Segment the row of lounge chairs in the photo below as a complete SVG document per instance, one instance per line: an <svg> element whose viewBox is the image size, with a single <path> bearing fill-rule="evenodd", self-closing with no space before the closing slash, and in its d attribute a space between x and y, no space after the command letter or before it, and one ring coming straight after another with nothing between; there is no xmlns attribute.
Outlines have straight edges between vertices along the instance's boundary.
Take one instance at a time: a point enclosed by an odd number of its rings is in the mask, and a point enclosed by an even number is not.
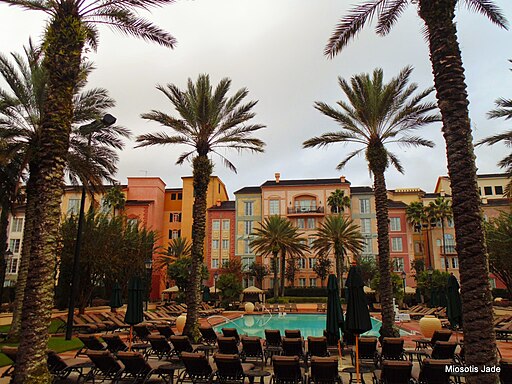
<svg viewBox="0 0 512 384"><path fill-rule="evenodd" d="M423 305L417 305L410 308L409 308L407 312L412 319L418 319L426 315L431 315L435 316L439 318L446 318L447 316L445 307L439 307L429 308Z"/></svg>

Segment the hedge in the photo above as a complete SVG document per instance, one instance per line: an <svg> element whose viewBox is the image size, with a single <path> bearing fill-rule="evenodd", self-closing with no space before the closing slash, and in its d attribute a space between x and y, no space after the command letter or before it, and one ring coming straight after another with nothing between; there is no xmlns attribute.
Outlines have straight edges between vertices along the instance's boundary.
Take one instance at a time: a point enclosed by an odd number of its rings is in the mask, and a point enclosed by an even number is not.
<svg viewBox="0 0 512 384"><path fill-rule="evenodd" d="M327 303L327 297L280 297L277 299L277 303L281 304L296 303ZM269 299L265 301L270 304L275 304L276 300L272 298ZM343 304L344 300L342 300Z"/></svg>

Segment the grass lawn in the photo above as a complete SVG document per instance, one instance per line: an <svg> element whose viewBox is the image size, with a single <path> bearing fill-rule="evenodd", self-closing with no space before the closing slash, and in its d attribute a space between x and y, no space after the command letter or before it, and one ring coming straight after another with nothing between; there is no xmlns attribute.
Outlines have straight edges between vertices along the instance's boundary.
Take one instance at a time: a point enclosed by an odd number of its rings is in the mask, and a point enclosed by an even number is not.
<svg viewBox="0 0 512 384"><path fill-rule="evenodd" d="M77 338L73 338L67 342L64 337L51 337L49 341L48 348L55 351L59 353L61 352L78 349L83 346L82 342ZM55 334L59 328L63 323L62 321L57 319L53 319L51 323L49 328L50 334ZM0 367L3 366L9 365L13 362L9 359L2 353L0 353ZM0 332L5 333L9 331L11 325L0 326ZM4 346L17 346L17 344L0 343L0 348Z"/></svg>

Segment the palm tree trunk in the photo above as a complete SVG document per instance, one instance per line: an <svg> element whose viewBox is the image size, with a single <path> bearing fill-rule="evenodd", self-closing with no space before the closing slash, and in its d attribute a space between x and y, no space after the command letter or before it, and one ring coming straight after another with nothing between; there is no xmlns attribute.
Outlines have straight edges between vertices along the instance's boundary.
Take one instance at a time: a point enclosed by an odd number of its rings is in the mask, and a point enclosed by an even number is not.
<svg viewBox="0 0 512 384"><path fill-rule="evenodd" d="M286 253L283 251L281 251L281 255L280 272L280 296L283 297L285 296L285 272L286 264L285 266L286 258Z"/></svg>
<svg viewBox="0 0 512 384"><path fill-rule="evenodd" d="M444 263L445 271L448 272L448 261L446 253L445 236L444 218L441 219L442 238L442 244L444 256Z"/></svg>
<svg viewBox="0 0 512 384"><path fill-rule="evenodd" d="M340 299L342 297L343 287L343 254L338 254L337 250L335 248L335 254L336 272L338 280L338 285L339 295Z"/></svg>
<svg viewBox="0 0 512 384"><path fill-rule="evenodd" d="M274 299L277 299L279 295L278 292L279 285L278 284L278 252L274 252L272 258L274 276L273 287L273 291Z"/></svg>
<svg viewBox="0 0 512 384"><path fill-rule="evenodd" d="M187 311L187 318L183 333L195 340L199 337L198 325L198 315L199 305L201 301L201 279L204 260L204 246L206 222L207 196L208 186L213 169L212 163L207 156L200 154L193 159L193 183L195 199L193 206L192 240L191 255L192 259L190 280L186 297Z"/></svg>
<svg viewBox="0 0 512 384"><path fill-rule="evenodd" d="M380 283L379 287L382 311L382 327L380 331L381 337L396 337L398 335L394 326L394 318L393 297L391 277L391 266L390 262L388 210L387 205L387 193L384 172L374 172L374 186L376 210L378 234L378 244L379 258L378 262L380 277Z"/></svg>
<svg viewBox="0 0 512 384"><path fill-rule="evenodd" d="M468 103L461 56L456 34L456 27L453 21L457 0L421 0L419 12L427 27L430 53L438 102L443 120L443 133L446 143L448 168L452 192L452 205L456 235L456 247L460 262L461 293L464 323L464 341L467 365L495 366L497 362L495 333L493 327L493 311L488 268L480 208L480 200L477 189L475 159L468 109ZM494 383L498 381L497 374L477 372L468 377L468 383Z"/></svg>
<svg viewBox="0 0 512 384"><path fill-rule="evenodd" d="M52 383L52 378L47 367L47 357L48 329L51 319L51 311L53 307L54 279L58 241L58 233L61 211L62 186L66 156L68 151L70 130L73 117L73 95L80 71L81 53L85 43L85 34L76 10L71 8L56 14L48 27L45 38L46 50L43 64L48 74L47 91L47 99L43 107L40 145L35 155L38 168L34 178L34 204L28 215L33 218L28 275L24 295L20 341L14 375L11 382L15 384Z"/></svg>

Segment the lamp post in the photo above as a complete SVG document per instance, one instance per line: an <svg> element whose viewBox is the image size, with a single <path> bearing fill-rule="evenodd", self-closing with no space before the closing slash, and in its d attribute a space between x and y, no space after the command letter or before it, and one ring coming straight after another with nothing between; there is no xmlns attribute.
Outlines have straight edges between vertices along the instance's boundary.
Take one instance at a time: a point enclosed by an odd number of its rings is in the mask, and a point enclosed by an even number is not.
<svg viewBox="0 0 512 384"><path fill-rule="evenodd" d="M78 291L79 279L79 264L82 236L82 232L86 195L86 188L83 179L82 181L82 190L78 221L77 226L77 234L76 238L72 273L72 277L66 329L66 340L70 340L72 336L73 323L76 295ZM88 139L87 145L86 164L89 160L89 153L91 145L93 133L102 128L110 126L116 122L116 118L109 114L105 114L101 120L96 120L79 128L82 134L87 135Z"/></svg>
<svg viewBox="0 0 512 384"><path fill-rule="evenodd" d="M146 260L144 264L146 272L146 296L145 309L147 312L148 308L148 305L150 300L150 296L152 279L152 264L153 262L151 257Z"/></svg>
<svg viewBox="0 0 512 384"><path fill-rule="evenodd" d="M217 286L218 275L219 277L218 272L215 272L214 277L214 292L216 296L217 291L216 284Z"/></svg>
<svg viewBox="0 0 512 384"><path fill-rule="evenodd" d="M407 276L405 271L403 270L401 273L401 275L403 283L404 296L405 296L406 280L406 276Z"/></svg>

